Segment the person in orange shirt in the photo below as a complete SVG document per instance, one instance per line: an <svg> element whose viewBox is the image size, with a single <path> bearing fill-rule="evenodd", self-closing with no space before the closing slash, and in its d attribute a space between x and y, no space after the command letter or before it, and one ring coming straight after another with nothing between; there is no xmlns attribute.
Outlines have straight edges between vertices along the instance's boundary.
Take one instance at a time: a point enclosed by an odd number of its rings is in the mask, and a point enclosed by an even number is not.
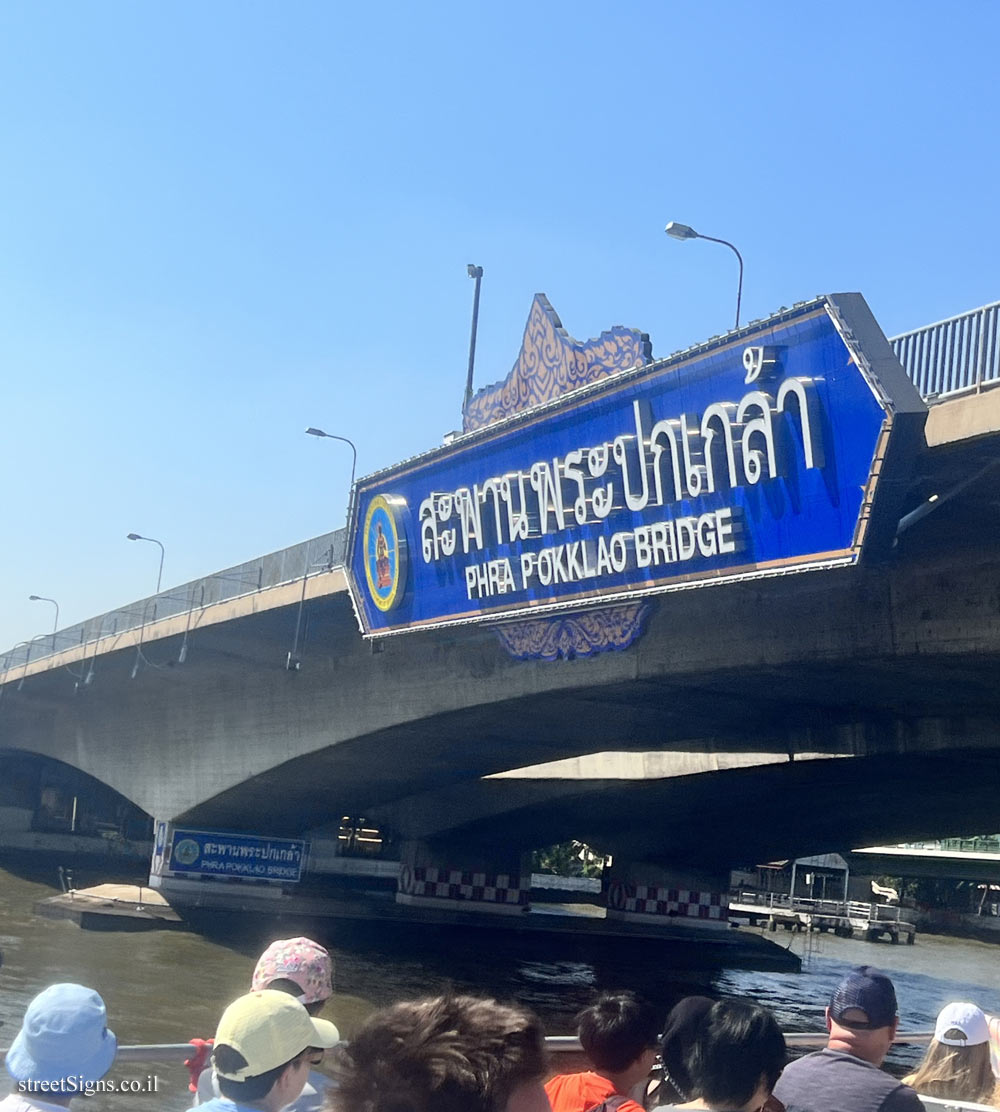
<svg viewBox="0 0 1000 1112"><path fill-rule="evenodd" d="M643 1112L642 1105L630 1097L630 1092L645 1081L655 1061L658 1039L657 1015L651 1005L629 992L605 993L577 1016L578 1032L583 1049L594 1068L586 1072L558 1075L546 1082L545 1087L553 1112Z"/></svg>

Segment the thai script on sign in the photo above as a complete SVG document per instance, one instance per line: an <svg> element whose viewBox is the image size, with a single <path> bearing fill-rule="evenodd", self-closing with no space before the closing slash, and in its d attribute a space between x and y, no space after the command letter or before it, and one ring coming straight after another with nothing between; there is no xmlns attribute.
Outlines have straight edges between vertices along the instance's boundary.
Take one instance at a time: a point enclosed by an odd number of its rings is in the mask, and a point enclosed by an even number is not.
<svg viewBox="0 0 1000 1112"><path fill-rule="evenodd" d="M824 458L818 401L813 379L793 377L783 380L773 394L759 388L747 392L737 403L715 402L698 415L684 414L653 420L648 402L635 400L632 405L632 427L609 441L568 451L564 456L534 462L529 467L446 492L431 492L419 505L421 556L427 565L461 552L465 555L606 520L617 511L642 511L778 478L788 473L793 425L797 428L805 468L823 468ZM704 556L736 549L726 547L739 531L738 510L730 521L712 514L666 521L649 542L661 562L674 562L695 545ZM576 561L579 579L590 576L580 568L585 553L566 547L566 553L550 560ZM530 555L524 570L538 575L544 552ZM647 540L644 530L634 530L629 543L642 552ZM749 373L761 374L757 361L743 359ZM605 543L608 560L619 533ZM593 548L594 567L603 552ZM612 563L594 574L614 569Z"/></svg>
<svg viewBox="0 0 1000 1112"><path fill-rule="evenodd" d="M213 831L194 831L175 828L167 867L171 873L223 874L271 880L296 881L300 879L302 867L307 855L307 843L301 840L261 838L255 836ZM164 837L162 831L158 828L157 839Z"/></svg>
<svg viewBox="0 0 1000 1112"><path fill-rule="evenodd" d="M237 844L229 842L214 843L206 841L202 851L205 856L213 855L287 862L298 862L301 858L301 847L281 848L268 843L262 844Z"/></svg>

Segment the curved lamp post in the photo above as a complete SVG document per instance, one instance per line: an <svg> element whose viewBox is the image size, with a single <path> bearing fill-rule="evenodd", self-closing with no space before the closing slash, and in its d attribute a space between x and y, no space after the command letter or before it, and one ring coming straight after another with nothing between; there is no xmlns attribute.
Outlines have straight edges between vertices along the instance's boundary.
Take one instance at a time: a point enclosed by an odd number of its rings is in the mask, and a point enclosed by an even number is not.
<svg viewBox="0 0 1000 1112"><path fill-rule="evenodd" d="M55 608L55 615L52 636L52 651L56 652L56 637L59 621L59 604L55 599L44 596L40 596L33 594L28 596L30 601L45 601L51 603Z"/></svg>
<svg viewBox="0 0 1000 1112"><path fill-rule="evenodd" d="M699 233L689 226L671 220L665 227L666 234L678 240L701 239L721 244L730 248L735 254L739 263L739 275L736 308L736 320L735 327L739 329L743 273L743 261L739 251L733 244L728 241Z"/></svg>
<svg viewBox="0 0 1000 1112"><path fill-rule="evenodd" d="M158 545L160 549L160 557L158 575L156 589L156 594L160 593L165 552L163 544L159 540L134 533L129 533L126 538L132 541L146 541Z"/></svg>
<svg viewBox="0 0 1000 1112"><path fill-rule="evenodd" d="M352 467L350 483L350 488L352 492L355 480L356 465L357 453L355 444L349 439L343 436L328 433L318 428L310 427L305 430L306 434L314 437L332 439L345 443L352 449Z"/></svg>
<svg viewBox="0 0 1000 1112"><path fill-rule="evenodd" d="M287 655L285 666L287 672L297 672L301 666L301 661L298 656L302 617L306 591L306 584L311 566L307 565L303 578L302 594L300 598L292 649ZM318 428L310 427L305 430L306 434L314 437L337 440L348 445L352 451L352 464L348 505L348 518L349 520L353 499L353 490L355 481L357 454L356 447L353 441L346 437L335 434L330 434Z"/></svg>
<svg viewBox="0 0 1000 1112"><path fill-rule="evenodd" d="M474 264L467 264L467 270L468 276L475 281L473 309L467 379L462 408L463 415L472 397L474 368L481 284L484 271L482 267Z"/></svg>

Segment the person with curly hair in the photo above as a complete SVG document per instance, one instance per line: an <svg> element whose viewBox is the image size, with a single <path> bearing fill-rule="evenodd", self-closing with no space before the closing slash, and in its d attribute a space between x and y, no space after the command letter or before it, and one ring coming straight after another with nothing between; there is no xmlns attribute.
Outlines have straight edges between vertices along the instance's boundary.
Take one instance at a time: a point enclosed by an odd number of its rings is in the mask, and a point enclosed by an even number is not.
<svg viewBox="0 0 1000 1112"><path fill-rule="evenodd" d="M329 1106L334 1112L550 1112L542 1082L548 1070L543 1028L537 1017L525 1009L484 998L450 995L399 1003L372 1014L348 1045L339 1047L333 1058L331 1072L339 1087L329 1092Z"/></svg>

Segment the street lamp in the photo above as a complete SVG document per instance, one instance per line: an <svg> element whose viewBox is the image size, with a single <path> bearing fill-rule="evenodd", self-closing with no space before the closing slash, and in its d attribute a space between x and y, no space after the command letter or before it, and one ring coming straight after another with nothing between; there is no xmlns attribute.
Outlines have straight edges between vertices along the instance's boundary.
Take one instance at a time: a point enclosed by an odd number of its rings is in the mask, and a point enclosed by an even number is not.
<svg viewBox="0 0 1000 1112"><path fill-rule="evenodd" d="M156 594L160 593L162 578L163 565L165 552L163 544L159 540L134 533L129 533L126 538L132 541L146 541L158 545L160 549L160 559L156 590Z"/></svg>
<svg viewBox="0 0 1000 1112"><path fill-rule="evenodd" d="M739 264L739 276L736 309L736 321L735 328L739 328L743 273L743 261L739 251L733 244L727 241L699 233L689 226L672 220L666 225L665 232L671 237L679 240L702 239L728 246L736 254Z"/></svg>
<svg viewBox="0 0 1000 1112"><path fill-rule="evenodd" d="M45 596L38 596L33 594L28 596L30 601L46 601L54 605L55 609L55 617L53 626L52 641L52 651L55 652L56 648L56 637L59 621L59 605L56 600Z"/></svg>
<svg viewBox="0 0 1000 1112"><path fill-rule="evenodd" d="M305 430L306 434L320 438L325 438L337 440L346 444L352 449L352 467L350 485L352 492L355 479L357 453L355 444L348 438L334 434L330 434L318 428L310 427Z"/></svg>
<svg viewBox="0 0 1000 1112"><path fill-rule="evenodd" d="M467 270L468 276L475 281L473 311L470 340L470 345L466 388L463 401L462 410L464 414L472 397L475 354L480 298L481 283L484 271L482 267L474 264L467 264Z"/></svg>

